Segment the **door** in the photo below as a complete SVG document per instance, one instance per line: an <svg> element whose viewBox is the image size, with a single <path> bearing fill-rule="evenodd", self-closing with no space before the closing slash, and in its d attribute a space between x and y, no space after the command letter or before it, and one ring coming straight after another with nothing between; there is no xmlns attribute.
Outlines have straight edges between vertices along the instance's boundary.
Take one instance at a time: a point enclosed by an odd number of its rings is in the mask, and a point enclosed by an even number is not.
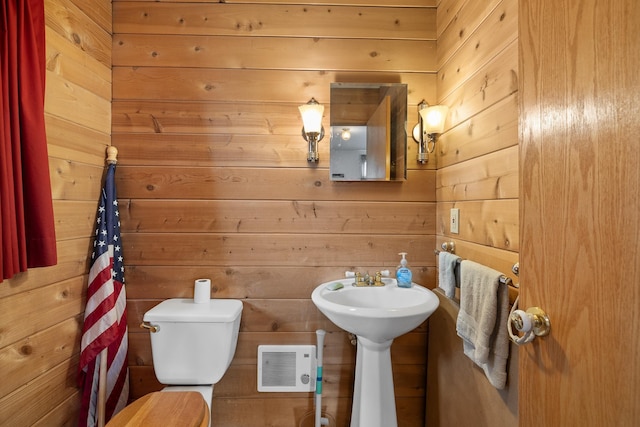
<svg viewBox="0 0 640 427"><path fill-rule="evenodd" d="M521 426L637 426L640 421L640 147L640 7L637 0L522 0L520 4L520 135L521 309L539 305L551 319L551 334L521 347L519 353L519 410Z"/></svg>

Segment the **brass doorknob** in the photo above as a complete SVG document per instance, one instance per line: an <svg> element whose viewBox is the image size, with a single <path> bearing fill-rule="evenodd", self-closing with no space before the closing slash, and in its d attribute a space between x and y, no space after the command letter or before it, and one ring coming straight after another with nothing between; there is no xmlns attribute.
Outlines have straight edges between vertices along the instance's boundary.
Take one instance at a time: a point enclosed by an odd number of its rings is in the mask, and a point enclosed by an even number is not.
<svg viewBox="0 0 640 427"><path fill-rule="evenodd" d="M514 310L510 315L509 320L511 328L514 328L518 331L524 333L520 338L510 333L512 340L518 344L530 342L536 337L547 336L550 332L551 326L549 317L540 307L530 307L526 311L520 310Z"/></svg>

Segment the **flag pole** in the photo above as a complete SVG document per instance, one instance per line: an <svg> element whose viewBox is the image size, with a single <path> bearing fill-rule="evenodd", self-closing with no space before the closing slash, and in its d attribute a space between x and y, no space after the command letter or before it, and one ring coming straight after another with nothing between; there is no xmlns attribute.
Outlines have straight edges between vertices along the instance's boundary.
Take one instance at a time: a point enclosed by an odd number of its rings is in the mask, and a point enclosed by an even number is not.
<svg viewBox="0 0 640 427"><path fill-rule="evenodd" d="M105 421L107 385L107 374L108 366L107 368L108 349L104 348L100 354L99 384L98 395L98 403L97 407L98 413L98 427L105 427ZM118 151L116 147L110 145L107 149L107 158L106 160L107 164L117 164L117 155Z"/></svg>

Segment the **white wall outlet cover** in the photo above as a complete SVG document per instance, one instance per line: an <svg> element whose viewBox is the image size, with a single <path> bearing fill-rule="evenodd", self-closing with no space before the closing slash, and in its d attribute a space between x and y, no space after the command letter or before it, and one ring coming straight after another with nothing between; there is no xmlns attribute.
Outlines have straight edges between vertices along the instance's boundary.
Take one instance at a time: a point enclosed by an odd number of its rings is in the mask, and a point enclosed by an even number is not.
<svg viewBox="0 0 640 427"><path fill-rule="evenodd" d="M450 211L450 232L456 234L460 233L459 232L459 209L457 208L452 208Z"/></svg>

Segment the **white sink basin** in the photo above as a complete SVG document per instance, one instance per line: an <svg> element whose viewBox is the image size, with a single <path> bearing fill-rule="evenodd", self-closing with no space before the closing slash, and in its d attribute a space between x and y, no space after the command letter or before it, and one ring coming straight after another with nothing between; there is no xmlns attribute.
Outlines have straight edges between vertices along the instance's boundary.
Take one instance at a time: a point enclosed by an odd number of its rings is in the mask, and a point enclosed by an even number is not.
<svg viewBox="0 0 640 427"><path fill-rule="evenodd" d="M436 309L439 304L438 298L432 291L414 283L411 288L399 288L395 279L382 279L387 284L382 287L356 287L351 285L354 279L342 279L321 284L312 293L312 300L319 310L337 326L358 336L380 343L391 340L414 329L424 322ZM336 283L342 283L344 287L336 291L328 289Z"/></svg>
<svg viewBox="0 0 640 427"><path fill-rule="evenodd" d="M357 351L351 419L350 427L398 427L397 421L390 349L393 339L414 329L426 320L437 308L439 304L438 298L432 291L413 283L411 288L399 288L395 279L384 279L386 285L381 287L352 287L353 279L343 279L321 284L312 293L312 300L319 310L337 326L357 336ZM337 283L344 284L340 290L330 290Z"/></svg>

